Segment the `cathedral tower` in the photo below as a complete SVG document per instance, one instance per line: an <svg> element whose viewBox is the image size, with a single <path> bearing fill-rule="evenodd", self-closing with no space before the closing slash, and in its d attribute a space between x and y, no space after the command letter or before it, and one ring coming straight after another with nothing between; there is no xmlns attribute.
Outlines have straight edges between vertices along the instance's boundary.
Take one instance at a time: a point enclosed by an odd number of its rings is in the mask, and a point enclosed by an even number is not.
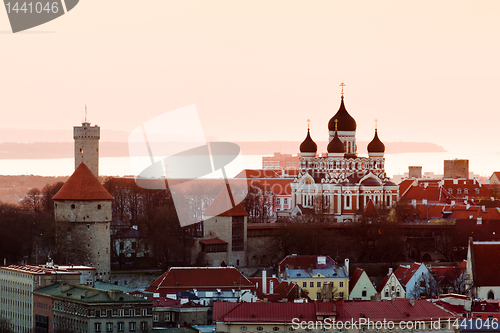
<svg viewBox="0 0 500 333"><path fill-rule="evenodd" d="M112 216L112 202L113 198L101 184L89 168L82 162L68 180L53 198L55 219L59 232L58 242L66 243L67 263L88 265L96 268L96 278L102 280L108 280L110 276L110 223Z"/></svg>
<svg viewBox="0 0 500 333"><path fill-rule="evenodd" d="M91 128L91 124L85 120L82 124L82 126L74 126L75 157L75 171L83 161L91 171L95 177L99 177L99 150L100 128L97 124Z"/></svg>

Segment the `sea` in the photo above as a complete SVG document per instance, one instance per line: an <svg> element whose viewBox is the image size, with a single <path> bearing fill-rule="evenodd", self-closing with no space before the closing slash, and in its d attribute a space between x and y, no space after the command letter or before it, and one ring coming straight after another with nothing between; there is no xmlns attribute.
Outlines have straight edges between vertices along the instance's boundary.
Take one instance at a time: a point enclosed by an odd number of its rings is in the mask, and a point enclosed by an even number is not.
<svg viewBox="0 0 500 333"><path fill-rule="evenodd" d="M481 177L489 178L493 172L500 171L500 153L496 152L492 153L462 152L436 152L434 153L409 153L385 154L386 163L385 164L387 176L392 177L402 175L408 171L408 166L422 166L422 173L433 173L437 175L443 175L444 160L461 159L469 159L469 171ZM74 170L74 158L61 158L59 159L6 159L0 160L0 175L29 175L52 176L70 176ZM99 174L105 176L134 176L132 165L137 161L129 157L101 157L99 161ZM265 155L247 155L242 157L242 163L238 164L237 169L230 169L226 170L228 177L233 176L241 171L242 168L251 169L258 169L262 167L262 157Z"/></svg>

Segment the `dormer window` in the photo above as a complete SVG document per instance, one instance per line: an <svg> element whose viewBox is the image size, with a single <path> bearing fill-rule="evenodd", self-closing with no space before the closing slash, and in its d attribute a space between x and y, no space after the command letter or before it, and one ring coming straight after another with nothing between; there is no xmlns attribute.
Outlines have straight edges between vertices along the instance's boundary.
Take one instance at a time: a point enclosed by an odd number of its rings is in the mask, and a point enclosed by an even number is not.
<svg viewBox="0 0 500 333"><path fill-rule="evenodd" d="M448 191L451 195L453 193L453 189L451 188L449 188Z"/></svg>
<svg viewBox="0 0 500 333"><path fill-rule="evenodd" d="M468 194L468 190L466 187L464 190L464 194Z"/></svg>
<svg viewBox="0 0 500 333"><path fill-rule="evenodd" d="M458 189L457 190L457 194L461 194L462 190L460 188Z"/></svg>

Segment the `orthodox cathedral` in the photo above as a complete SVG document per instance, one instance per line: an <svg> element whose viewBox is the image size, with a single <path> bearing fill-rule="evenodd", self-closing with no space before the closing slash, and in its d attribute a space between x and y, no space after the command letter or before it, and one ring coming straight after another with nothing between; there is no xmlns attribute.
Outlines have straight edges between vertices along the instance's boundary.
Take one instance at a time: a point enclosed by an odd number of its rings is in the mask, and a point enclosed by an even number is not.
<svg viewBox="0 0 500 333"><path fill-rule="evenodd" d="M356 133L356 121L346 110L342 90L340 109L328 122L329 138L329 143L326 148L327 154L318 155L317 145L312 139L309 128L305 139L300 146L300 170L297 176L291 184L293 214L328 214L334 216L337 222L344 222L355 221L360 214L370 205L381 208L391 208L398 199L399 186L389 180L385 172L385 145L380 141L376 127L373 140L367 145L368 157L361 157L357 156Z"/></svg>

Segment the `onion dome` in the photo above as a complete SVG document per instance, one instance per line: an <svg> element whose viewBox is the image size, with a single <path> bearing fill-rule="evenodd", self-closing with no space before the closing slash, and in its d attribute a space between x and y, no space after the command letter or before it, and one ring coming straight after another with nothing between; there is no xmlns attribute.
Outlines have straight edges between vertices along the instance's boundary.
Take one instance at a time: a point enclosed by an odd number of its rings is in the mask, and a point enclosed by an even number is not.
<svg viewBox="0 0 500 333"><path fill-rule="evenodd" d="M334 138L330 141L330 142L327 147L328 155L331 156L338 154L342 157L345 151L345 147L341 140L340 140L336 130Z"/></svg>
<svg viewBox="0 0 500 333"><path fill-rule="evenodd" d="M384 153L385 151L385 146L380 140L378 136L377 129L375 129L375 134L373 140L369 143L367 147L368 153Z"/></svg>
<svg viewBox="0 0 500 333"><path fill-rule="evenodd" d="M315 156L317 151L317 144L311 139L309 128L307 134L307 135L304 141L301 143L300 147L300 151L302 156Z"/></svg>
<svg viewBox="0 0 500 333"><path fill-rule="evenodd" d="M329 131L335 131L335 120L337 120L337 131L356 131L357 126L355 120L347 111L344 104L344 98L345 97L341 96L341 103L340 107L338 111L329 121L328 126Z"/></svg>

